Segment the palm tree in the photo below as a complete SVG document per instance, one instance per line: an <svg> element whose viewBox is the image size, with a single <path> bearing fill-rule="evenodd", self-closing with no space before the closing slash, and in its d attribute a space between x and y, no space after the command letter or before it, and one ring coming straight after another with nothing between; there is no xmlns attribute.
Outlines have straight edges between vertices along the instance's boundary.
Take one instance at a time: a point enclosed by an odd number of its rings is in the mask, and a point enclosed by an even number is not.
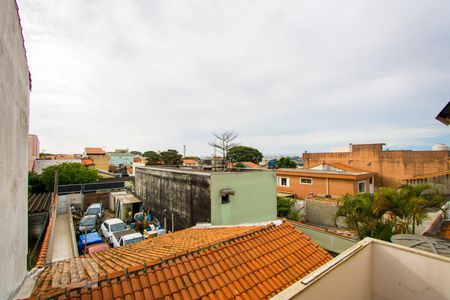
<svg viewBox="0 0 450 300"><path fill-rule="evenodd" d="M412 233L415 234L415 226L422 224L423 220L425 219L430 208L440 208L444 201L443 195L440 195L437 189L434 185L428 184L418 184L416 185L402 185L399 189L399 193L401 197L405 199L405 216L408 224L412 224ZM409 225L408 227L407 233L409 230Z"/></svg>

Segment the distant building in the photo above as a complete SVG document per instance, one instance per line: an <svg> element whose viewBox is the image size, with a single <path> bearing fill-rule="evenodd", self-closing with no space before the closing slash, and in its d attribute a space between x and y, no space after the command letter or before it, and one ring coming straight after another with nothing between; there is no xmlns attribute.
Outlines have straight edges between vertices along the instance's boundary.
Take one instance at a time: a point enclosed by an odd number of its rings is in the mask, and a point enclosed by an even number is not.
<svg viewBox="0 0 450 300"><path fill-rule="evenodd" d="M101 148L97 147L86 147L82 156L84 158L88 158L93 160L95 165L95 168L103 170L107 172L109 171L109 157L107 153Z"/></svg>
<svg viewBox="0 0 450 300"><path fill-rule="evenodd" d="M113 166L118 167L132 166L132 165L134 161L135 155L131 153L129 153L127 149L117 149L113 152L109 152L109 164Z"/></svg>
<svg viewBox="0 0 450 300"><path fill-rule="evenodd" d="M51 166L56 166L65 163L81 163L82 161L81 159L77 159L73 158L75 159L39 159L35 161L33 171L39 175L42 174L43 170Z"/></svg>
<svg viewBox="0 0 450 300"><path fill-rule="evenodd" d="M199 161L195 159L182 159L183 165L183 166L192 167L198 167L199 165Z"/></svg>
<svg viewBox="0 0 450 300"><path fill-rule="evenodd" d="M356 169L340 164L321 164L307 169L276 169L277 179L277 191L284 193L291 194L297 198L303 199L309 196L330 197L340 197L345 194L372 193L374 192L374 179L375 173Z"/></svg>
<svg viewBox="0 0 450 300"><path fill-rule="evenodd" d="M33 169L34 163L39 157L39 150L40 152L39 146L40 146L38 137L34 134L29 134L28 137L28 170L30 173Z"/></svg>
<svg viewBox="0 0 450 300"><path fill-rule="evenodd" d="M29 98L31 86L31 76L29 71L17 4L15 0L0 0L0 140L0 172L2 176L0 183L0 203L1 211L0 226L2 230L0 252L0 299L12 299L14 291L20 286L27 273L27 174L30 169L30 154L28 150L29 140ZM33 149L36 155L38 149Z"/></svg>
<svg viewBox="0 0 450 300"><path fill-rule="evenodd" d="M202 171L185 168L141 167L136 169L135 189L138 196L143 199L145 207L154 211L157 216L164 216L170 219L172 213L174 213L176 229L186 228L204 222L216 225L232 225L236 224L268 221L276 219L276 185L274 172L269 170L248 170L237 172L222 172Z"/></svg>
<svg viewBox="0 0 450 300"><path fill-rule="evenodd" d="M375 186L382 186L395 187L401 185L404 180L420 175L438 172L446 171L450 169L450 159L449 151L422 151L400 150L383 150L384 143L376 144L356 144L350 145L350 152L322 153L303 153L303 159L305 168L310 168L323 163L334 164L338 163L358 169L376 173L375 182Z"/></svg>

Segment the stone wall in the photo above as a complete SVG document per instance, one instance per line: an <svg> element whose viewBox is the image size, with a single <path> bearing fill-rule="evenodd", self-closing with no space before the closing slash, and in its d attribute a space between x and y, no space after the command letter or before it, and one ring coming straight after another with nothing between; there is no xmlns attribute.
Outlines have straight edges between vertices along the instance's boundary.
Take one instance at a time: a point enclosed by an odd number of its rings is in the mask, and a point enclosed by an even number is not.
<svg viewBox="0 0 450 300"><path fill-rule="evenodd" d="M8 299L21 284L27 272L26 265L27 259L27 191L28 151L29 95L30 79L17 7L15 0L0 0L0 134L0 172L2 176L0 183L0 227L2 231L0 253L0 299Z"/></svg>
<svg viewBox="0 0 450 300"><path fill-rule="evenodd" d="M162 223L164 214L167 218L167 226L170 231L171 225L171 213L174 213L175 222L175 230L183 229L189 227L194 226L199 222L211 222L210 174L206 173L192 173L180 172L169 170L142 167L136 168L135 181L135 194L143 200L146 209L151 209L156 217L158 217Z"/></svg>
<svg viewBox="0 0 450 300"><path fill-rule="evenodd" d="M375 182L375 186L386 186L395 187L402 184L402 180L424 174L443 171L450 169L449 155L449 151L411 151L407 150L395 151L382 151L382 144L370 144L366 145L352 145L351 152L325 153L307 153L303 154L304 165L306 169L322 163L341 163L355 168L378 173Z"/></svg>

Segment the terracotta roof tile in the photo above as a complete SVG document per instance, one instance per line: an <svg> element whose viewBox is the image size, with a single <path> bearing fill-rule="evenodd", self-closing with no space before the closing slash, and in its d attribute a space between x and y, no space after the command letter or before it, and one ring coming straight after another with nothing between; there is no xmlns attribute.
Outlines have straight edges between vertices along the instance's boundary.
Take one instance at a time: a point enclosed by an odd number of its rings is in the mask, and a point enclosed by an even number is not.
<svg viewBox="0 0 450 300"><path fill-rule="evenodd" d="M103 148L98 147L86 147L85 149L85 153L88 155L103 155L107 153L102 149Z"/></svg>
<svg viewBox="0 0 450 300"><path fill-rule="evenodd" d="M148 264L145 269L142 263L142 268L134 267L132 274L121 271L108 274L109 282L105 279L99 283L102 289L83 289L82 293L71 293L75 299L81 299L86 296L90 299L107 299L112 297L126 299L259 299L271 297L306 275L329 260L331 256L287 223L277 226L260 227L256 230L244 231L238 236L208 247L198 248L193 252L188 253L184 251L163 261L153 261L153 265ZM52 289L52 295L62 299L67 299L63 290ZM182 231L184 236L193 234L193 230ZM114 252L107 256L111 258L115 255L125 254L121 252ZM39 290L35 290L35 295L42 295ZM176 234L165 241L170 241ZM41 290L45 285L39 284ZM126 248L129 251L138 249ZM146 249L141 245L139 249Z"/></svg>

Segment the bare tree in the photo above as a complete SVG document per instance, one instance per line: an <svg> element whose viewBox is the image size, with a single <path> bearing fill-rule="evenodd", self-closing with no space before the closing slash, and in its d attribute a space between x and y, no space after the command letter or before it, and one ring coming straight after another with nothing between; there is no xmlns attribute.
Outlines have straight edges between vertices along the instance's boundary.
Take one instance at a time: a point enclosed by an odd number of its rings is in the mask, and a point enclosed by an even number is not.
<svg viewBox="0 0 450 300"><path fill-rule="evenodd" d="M216 149L218 149L221 151L224 162L226 163L227 156L229 149L233 148L234 147L239 146L239 144L234 142L234 140L238 137L238 133L234 131L224 131L226 132L218 133L213 133L211 134L215 137L214 141L210 142L209 145Z"/></svg>

